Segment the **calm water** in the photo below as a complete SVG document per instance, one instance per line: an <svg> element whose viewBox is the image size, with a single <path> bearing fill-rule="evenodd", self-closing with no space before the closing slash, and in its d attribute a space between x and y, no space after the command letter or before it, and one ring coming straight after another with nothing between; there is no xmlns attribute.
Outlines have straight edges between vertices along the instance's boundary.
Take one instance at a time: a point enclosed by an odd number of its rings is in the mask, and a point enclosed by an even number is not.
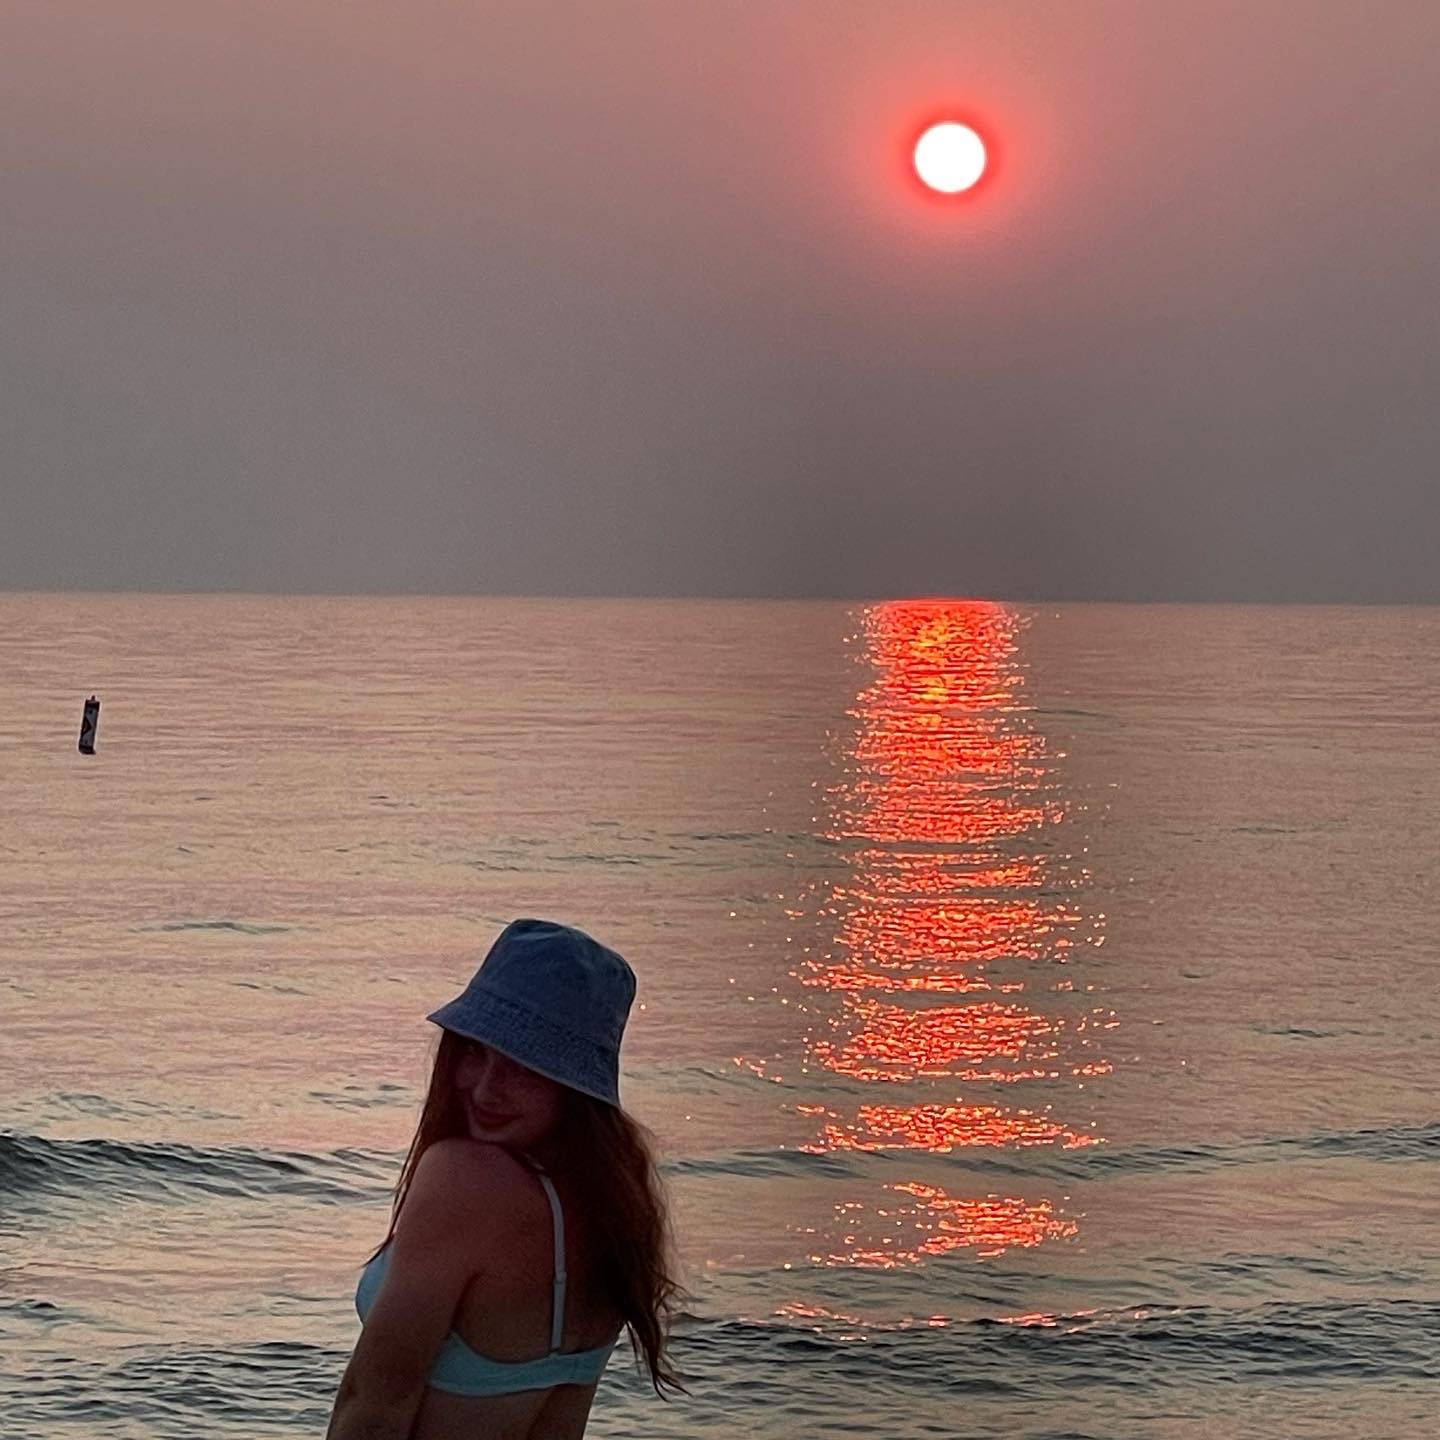
<svg viewBox="0 0 1440 1440"><path fill-rule="evenodd" d="M518 914L556 915L592 929L632 959L642 986L626 1049L626 1101L662 1138L692 1300L675 1345L693 1394L668 1406L648 1396L619 1349L597 1400L590 1433L614 1437L1430 1435L1440 1403L1440 1286L1437 923L1440 919L1440 610L777 604L0 596L0 1434L23 1436L318 1436L355 1334L355 1269L379 1236L429 1054L423 1012L458 989L501 924ZM75 754L81 701L102 695L98 755Z"/></svg>

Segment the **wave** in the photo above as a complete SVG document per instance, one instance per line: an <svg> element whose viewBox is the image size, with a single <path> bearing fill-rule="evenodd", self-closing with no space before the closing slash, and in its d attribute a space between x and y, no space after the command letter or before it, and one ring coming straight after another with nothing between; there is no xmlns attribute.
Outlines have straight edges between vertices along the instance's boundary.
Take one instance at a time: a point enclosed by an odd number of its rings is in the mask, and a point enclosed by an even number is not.
<svg viewBox="0 0 1440 1440"><path fill-rule="evenodd" d="M774 1093L784 1087L748 1069L731 1064L651 1062L627 1062L625 1072L627 1078L661 1086L667 1096L688 1095L713 1095L736 1091Z"/></svg>
<svg viewBox="0 0 1440 1440"><path fill-rule="evenodd" d="M255 936L289 932L296 927L282 924L264 924L223 919L177 921L135 927L140 931L173 932L196 930L225 931Z"/></svg>
<svg viewBox="0 0 1440 1440"><path fill-rule="evenodd" d="M157 1117L170 1121L202 1122L235 1119L239 1117L197 1105L183 1103L173 1100L163 1103L135 1097L120 1099L87 1092L70 1092L66 1091L39 1097L31 1104L36 1113L53 1115L69 1123L76 1114L108 1121L132 1122L139 1120L154 1122Z"/></svg>
<svg viewBox="0 0 1440 1440"><path fill-rule="evenodd" d="M109 1139L54 1139L0 1130L0 1197L91 1201L97 1193L124 1198L163 1198L197 1192L228 1198L304 1197L324 1203L362 1203L385 1197L393 1184L394 1156L344 1149L322 1155L268 1151L239 1146L205 1147L167 1142L134 1142Z"/></svg>
<svg viewBox="0 0 1440 1440"><path fill-rule="evenodd" d="M859 1152L808 1152L779 1148L773 1149L729 1152L708 1156L689 1156L669 1158L661 1165L666 1174L693 1176L722 1175L749 1178L773 1178L803 1176L847 1179L860 1177L869 1172L872 1157Z"/></svg>
<svg viewBox="0 0 1440 1440"><path fill-rule="evenodd" d="M846 1322L724 1319L684 1328L673 1339L672 1356L691 1394L675 1414L762 1412L775 1424L793 1415L797 1434L810 1434L818 1415L838 1415L861 1394L874 1424L844 1433L885 1434L880 1409L956 1397L995 1397L1009 1404L1073 1403L1086 1392L1118 1391L1164 1404L1162 1397L1250 1383L1293 1389L1372 1382L1395 1386L1434 1383L1440 1336L1440 1301L1376 1300L1362 1303L1273 1304L1237 1309L1208 1306L988 1319L938 1326L931 1320L887 1327ZM224 1346L151 1344L125 1347L104 1359L47 1349L14 1357L0 1372L7 1395L7 1419L24 1427L16 1433L51 1433L67 1422L130 1421L148 1433L247 1433L322 1425L347 1357L344 1349L323 1344L277 1341ZM619 1419L610 1402L644 1395L646 1383L623 1344L603 1379L599 1416Z"/></svg>
<svg viewBox="0 0 1440 1440"><path fill-rule="evenodd" d="M1115 1172L1140 1173L1161 1170L1214 1167L1342 1157L1381 1162L1440 1160L1440 1123L1428 1125L1396 1126L1322 1132L1307 1135L1258 1138L1234 1142L1181 1146L1099 1147L1072 1155L1062 1168L1065 1176Z"/></svg>
<svg viewBox="0 0 1440 1440"><path fill-rule="evenodd" d="M390 1195L398 1156L356 1149L317 1153L110 1139L57 1139L0 1129L0 1196L87 1200L98 1193L136 1198L157 1198L198 1192L224 1198L301 1197L325 1203L368 1203ZM762 1178L874 1179L900 1167L911 1171L919 1155L966 1174L999 1175L1070 1183L1122 1175L1337 1158L1390 1162L1440 1161L1440 1125L1377 1128L1188 1146L1101 1146L1072 1150L1043 1147L959 1149L942 1156L912 1149L825 1151L782 1147L671 1157L661 1164L667 1175ZM731 1080L729 1073L690 1067L689 1083L703 1089ZM338 1104L395 1104L395 1096L319 1096Z"/></svg>
<svg viewBox="0 0 1440 1440"><path fill-rule="evenodd" d="M1130 1309L939 1322L932 1316L883 1326L842 1316L702 1319L687 1315L672 1338L672 1355L689 1393L668 1408L666 1433L690 1436L733 1434L738 1427L760 1436L826 1435L953 1437L958 1403L996 1401L995 1408L970 1410L964 1434L1040 1434L1022 1423L1031 1416L1082 1422L1108 1416L1110 1425L1043 1432L1085 1437L1118 1433L1113 1424L1115 1404L1159 1415L1179 1408L1213 1416L1220 1395L1241 1399L1259 1388L1302 1413L1318 1402L1328 1415L1362 1406L1368 1393L1428 1395L1440 1373L1440 1301L1374 1299L1362 1302ZM20 1347L0 1361L0 1387L7 1396L6 1420L21 1434L97 1433L97 1425L155 1436L319 1433L348 1356L341 1346L291 1341L125 1345L99 1354L59 1348L54 1329L43 1343ZM595 1416L597 1435L653 1432L655 1399L624 1343L603 1378ZM1216 1433L1239 1434L1222 1423Z"/></svg>
<svg viewBox="0 0 1440 1440"><path fill-rule="evenodd" d="M699 1323L677 1339L677 1356L705 1366L712 1358L732 1365L743 1355L779 1362L800 1354L843 1364L857 1385L869 1367L875 1375L922 1382L928 1373L956 1380L955 1361L962 1355L970 1378L989 1390L1031 1388L1038 1379L1061 1388L1080 1385L1162 1384L1201 1374L1238 1380L1301 1380L1322 1375L1351 1378L1440 1379L1440 1300L1373 1299L1356 1302L1277 1302L1234 1309L1216 1305L1144 1308L937 1322L936 1317L877 1324L845 1316Z"/></svg>
<svg viewBox="0 0 1440 1440"><path fill-rule="evenodd" d="M1143 1384L1147 1387L1206 1379L1304 1381L1322 1377L1440 1380L1440 1300L1376 1299L1356 1302L1273 1303L1237 1308L1212 1305L1001 1317L938 1324L934 1317L881 1325L840 1316L803 1319L731 1320L702 1324L676 1337L676 1359L701 1369L774 1364L800 1359L822 1368L833 1362L855 1383L895 1384L918 1389L942 1385L1000 1393Z"/></svg>
<svg viewBox="0 0 1440 1440"><path fill-rule="evenodd" d="M1072 1182L1117 1175L1344 1157L1379 1162L1440 1161L1440 1124L1363 1129L1193 1145L1102 1145L1073 1149L1047 1146L999 1147L958 1147L948 1152L930 1152L916 1146L838 1151L780 1147L672 1159L667 1166L671 1173L704 1175L727 1174L747 1177L820 1175L841 1178L859 1178L900 1164L913 1169L917 1157L942 1161L966 1171Z"/></svg>
<svg viewBox="0 0 1440 1440"><path fill-rule="evenodd" d="M147 1436L240 1435L318 1433L324 1426L348 1352L334 1347L293 1342L261 1342L223 1347L146 1345L128 1346L108 1364L91 1354L71 1355L51 1349L28 1356L28 1368L0 1367L0 1389L7 1395L6 1422L17 1426L13 1433L35 1435L112 1433L111 1426L126 1425L125 1434L142 1433Z"/></svg>

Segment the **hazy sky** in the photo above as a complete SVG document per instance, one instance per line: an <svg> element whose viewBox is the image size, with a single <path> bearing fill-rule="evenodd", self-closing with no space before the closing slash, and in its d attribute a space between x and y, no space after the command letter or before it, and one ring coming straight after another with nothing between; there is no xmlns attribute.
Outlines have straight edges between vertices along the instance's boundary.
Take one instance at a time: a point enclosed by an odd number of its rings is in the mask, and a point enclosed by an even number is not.
<svg viewBox="0 0 1440 1440"><path fill-rule="evenodd" d="M1440 4L1433 0L932 0L0 0L0 488L0 587L754 595L984 595L1017 598L1440 600ZM954 107L983 129L999 161L985 188L958 204L927 202L906 172L905 148L923 121Z"/></svg>

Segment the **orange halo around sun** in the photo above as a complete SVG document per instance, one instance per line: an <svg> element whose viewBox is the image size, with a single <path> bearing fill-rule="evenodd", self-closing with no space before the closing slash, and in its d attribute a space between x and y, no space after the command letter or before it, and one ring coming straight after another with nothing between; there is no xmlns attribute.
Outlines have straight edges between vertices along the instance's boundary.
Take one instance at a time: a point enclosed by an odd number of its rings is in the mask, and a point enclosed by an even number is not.
<svg viewBox="0 0 1440 1440"><path fill-rule="evenodd" d="M970 126L951 120L933 124L926 128L915 143L912 159L916 175L930 190L945 195L959 195L973 188L984 175L988 161L987 149L981 136Z"/></svg>

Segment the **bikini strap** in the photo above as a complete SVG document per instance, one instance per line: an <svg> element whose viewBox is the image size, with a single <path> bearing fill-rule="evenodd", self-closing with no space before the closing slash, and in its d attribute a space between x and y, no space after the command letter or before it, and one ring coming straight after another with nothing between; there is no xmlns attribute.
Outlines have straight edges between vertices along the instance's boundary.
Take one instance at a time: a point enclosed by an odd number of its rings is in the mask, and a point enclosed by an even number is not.
<svg viewBox="0 0 1440 1440"><path fill-rule="evenodd" d="M565 1250L563 1214L557 1192L548 1174L538 1169L537 1174L546 1192L552 1210L554 1255L554 1273L552 1311L551 1353L557 1353L560 1348L563 1329L567 1274L565 1268Z"/></svg>

